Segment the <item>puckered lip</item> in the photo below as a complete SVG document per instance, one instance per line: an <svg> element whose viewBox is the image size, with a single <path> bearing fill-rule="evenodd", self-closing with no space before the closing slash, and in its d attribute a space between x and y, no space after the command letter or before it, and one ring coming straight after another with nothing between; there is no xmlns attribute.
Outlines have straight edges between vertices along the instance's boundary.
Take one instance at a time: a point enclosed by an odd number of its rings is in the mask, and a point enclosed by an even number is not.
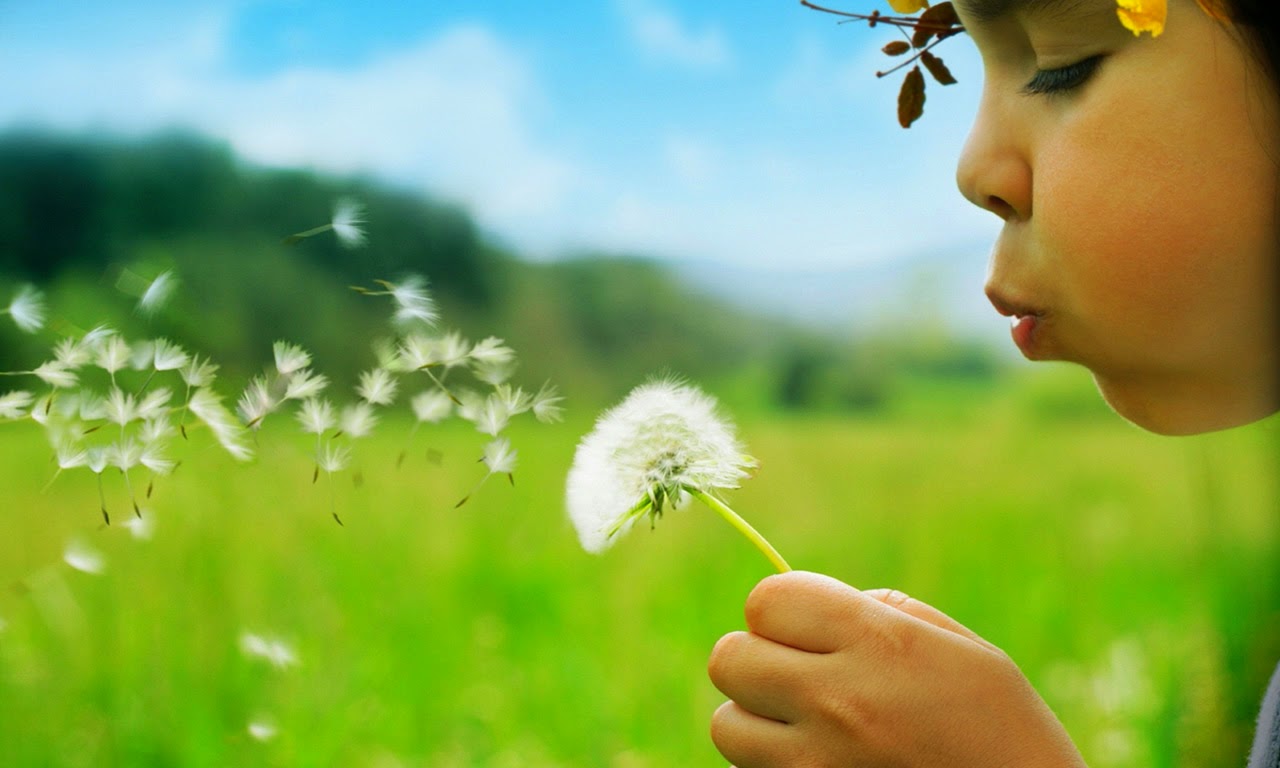
<svg viewBox="0 0 1280 768"><path fill-rule="evenodd" d="M1000 315L1014 318L1032 316L1039 318L1045 316L1045 311L1029 303L1009 298L996 289L988 288L986 293L993 306Z"/></svg>

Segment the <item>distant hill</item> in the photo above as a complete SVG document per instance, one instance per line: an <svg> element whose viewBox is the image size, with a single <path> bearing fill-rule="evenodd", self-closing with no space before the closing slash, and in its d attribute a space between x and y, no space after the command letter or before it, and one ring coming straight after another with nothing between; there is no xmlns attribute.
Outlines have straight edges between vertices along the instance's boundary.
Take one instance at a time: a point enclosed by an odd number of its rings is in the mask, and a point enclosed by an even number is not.
<svg viewBox="0 0 1280 768"><path fill-rule="evenodd" d="M889 346L801 328L766 311L734 305L702 281L643 257L583 252L551 263L533 263L483 237L467 210L367 179L325 176L304 170L261 168L244 163L223 145L186 134L161 134L142 140L25 132L0 137L0 297L22 282L34 282L46 290L55 321L52 329L33 339L0 322L0 370L37 366L59 333L108 322L134 335L168 336L223 363L224 371L247 378L270 361L272 341L286 339L310 348L323 369L342 384L373 363L369 341L387 331L387 306L347 288L416 272L427 277L448 325L475 339L492 334L508 339L521 355L520 377L532 385L552 378L569 397L592 402L609 401L653 373L668 372L742 391L763 402L804 407L824 402L869 408L882 402L890 380L904 369L940 375L990 376L995 369L986 352L971 345L939 345L934 332L923 346L901 338ZM347 250L329 235L284 246L282 237L326 223L336 198L351 196L367 205L368 246ZM130 299L114 289L123 273L152 276L172 269L181 281L180 293L167 311L149 320L134 313ZM925 358L944 360L942 365L920 365Z"/></svg>

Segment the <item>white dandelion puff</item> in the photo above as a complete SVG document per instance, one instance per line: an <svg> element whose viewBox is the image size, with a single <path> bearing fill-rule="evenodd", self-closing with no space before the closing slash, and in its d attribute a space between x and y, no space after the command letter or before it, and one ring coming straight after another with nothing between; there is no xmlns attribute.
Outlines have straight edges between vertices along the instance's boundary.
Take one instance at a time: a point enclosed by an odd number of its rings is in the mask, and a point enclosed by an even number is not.
<svg viewBox="0 0 1280 768"><path fill-rule="evenodd" d="M276 341L273 345L273 354L277 371L282 375L288 375L308 367L311 363L311 355L301 347L284 341Z"/></svg>
<svg viewBox="0 0 1280 768"><path fill-rule="evenodd" d="M389 372L383 369L377 368L361 374L357 393L362 399L371 404L378 405L388 405L392 403L398 389L398 384Z"/></svg>
<svg viewBox="0 0 1280 768"><path fill-rule="evenodd" d="M93 473L99 475L104 471L110 460L110 455L106 447L95 447L88 450L84 463Z"/></svg>
<svg viewBox="0 0 1280 768"><path fill-rule="evenodd" d="M166 304L176 289L178 281L174 274L170 269L158 275L150 282L140 296L138 303L138 311L145 316L153 315Z"/></svg>
<svg viewBox="0 0 1280 768"><path fill-rule="evenodd" d="M187 365L190 359L189 354L178 345L162 338L155 340L152 346L152 365L155 371L167 371L180 369Z"/></svg>
<svg viewBox="0 0 1280 768"><path fill-rule="evenodd" d="M78 540L74 540L68 543L63 553L63 560L67 565L76 570L91 575L100 575L105 571L106 563L104 556L86 543Z"/></svg>
<svg viewBox="0 0 1280 768"><path fill-rule="evenodd" d="M248 632L243 632L240 637L240 649L245 656L266 661L279 670L299 664L296 652L290 645L280 638Z"/></svg>
<svg viewBox="0 0 1280 768"><path fill-rule="evenodd" d="M377 423L377 417L369 403L362 402L347 406L343 411L340 422L342 432L353 438L362 438L371 433Z"/></svg>
<svg viewBox="0 0 1280 768"><path fill-rule="evenodd" d="M70 388L76 386L78 379L77 373L59 362L55 360L46 362L31 372L53 388Z"/></svg>
<svg viewBox="0 0 1280 768"><path fill-rule="evenodd" d="M413 397L411 401L411 406L416 418L420 422L437 423L449 416L453 408L453 404L448 395L438 390L427 390Z"/></svg>
<svg viewBox="0 0 1280 768"><path fill-rule="evenodd" d="M23 419L27 414L34 400L34 395L28 391L9 391L0 397L0 419L7 420Z"/></svg>
<svg viewBox="0 0 1280 768"><path fill-rule="evenodd" d="M421 334L410 334L400 342L394 353L393 358L396 362L394 368L406 371L420 370L439 363L439 346L437 340ZM384 363L379 366L390 369L394 367Z"/></svg>
<svg viewBox="0 0 1280 768"><path fill-rule="evenodd" d="M336 202L330 224L330 228L343 246L349 248L355 248L365 244L366 234L362 225L366 223L365 217L365 208L363 204L351 198L341 198Z"/></svg>
<svg viewBox="0 0 1280 768"><path fill-rule="evenodd" d="M732 424L717 413L715 400L692 386L662 379L637 387L618 405L602 414L592 431L580 441L567 481L566 498L569 514L585 550L599 554L645 516L654 521L669 508L682 508L693 496L725 517L765 553L779 570L789 570L785 562L762 537L713 495L717 491L736 488L755 465L737 440Z"/></svg>
<svg viewBox="0 0 1280 768"><path fill-rule="evenodd" d="M129 367L135 370L141 371L154 368L156 342L153 340L145 340L132 343L128 363Z"/></svg>
<svg viewBox="0 0 1280 768"><path fill-rule="evenodd" d="M145 445L156 445L162 443L174 435L175 430L166 414L162 414L146 419L138 432L138 438Z"/></svg>
<svg viewBox="0 0 1280 768"><path fill-rule="evenodd" d="M142 463L143 446L131 438L109 445L106 450L108 464L126 472Z"/></svg>
<svg viewBox="0 0 1280 768"><path fill-rule="evenodd" d="M472 350L471 344L456 332L450 332L438 340L438 354L439 362L446 368L452 368L464 364L470 356Z"/></svg>
<svg viewBox="0 0 1280 768"><path fill-rule="evenodd" d="M5 309L2 314L8 314L17 326L26 333L33 333L40 330L44 325L46 319L44 297L41 291L30 285L26 285L21 287Z"/></svg>
<svg viewBox="0 0 1280 768"><path fill-rule="evenodd" d="M303 401L297 412L297 417L305 433L315 434L319 435L336 426L337 420L333 406L329 401L313 397Z"/></svg>
<svg viewBox="0 0 1280 768"><path fill-rule="evenodd" d="M284 400L303 400L317 396L327 388L329 381L325 375L306 369L289 376L284 396Z"/></svg>

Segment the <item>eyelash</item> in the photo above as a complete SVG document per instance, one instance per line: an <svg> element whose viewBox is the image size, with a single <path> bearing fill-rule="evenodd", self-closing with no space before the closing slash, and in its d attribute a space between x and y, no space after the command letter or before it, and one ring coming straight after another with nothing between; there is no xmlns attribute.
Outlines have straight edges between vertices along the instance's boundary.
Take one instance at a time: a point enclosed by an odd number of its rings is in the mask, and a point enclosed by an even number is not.
<svg viewBox="0 0 1280 768"><path fill-rule="evenodd" d="M1059 95L1066 94L1084 85L1097 70L1103 59L1103 55L1097 55L1063 67L1045 70L1038 70L1034 76L1022 89L1024 93L1031 95Z"/></svg>

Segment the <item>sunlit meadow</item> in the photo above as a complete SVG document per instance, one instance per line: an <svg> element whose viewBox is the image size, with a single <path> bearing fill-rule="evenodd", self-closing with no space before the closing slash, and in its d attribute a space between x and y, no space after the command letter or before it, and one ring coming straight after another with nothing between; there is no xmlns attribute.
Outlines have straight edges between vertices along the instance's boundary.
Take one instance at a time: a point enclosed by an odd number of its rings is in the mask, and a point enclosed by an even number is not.
<svg viewBox="0 0 1280 768"><path fill-rule="evenodd" d="M205 434L192 437L188 458L141 507L145 528L103 524L94 476L68 473L45 489L55 470L39 427L29 421L0 428L0 471L6 533L0 540L0 762L6 765L711 766L723 764L706 737L708 718L721 698L704 676L705 657L719 635L742 626L741 601L770 565L710 511L697 506L633 533L602 557L583 553L563 509L564 480L577 442L594 415L571 410L565 424L513 424L510 439L522 449L515 485L490 481L460 508L455 503L473 486L486 437L458 419L414 435L410 416L383 425L360 453L361 483L313 484L314 458L280 421L258 433L256 462L240 465ZM741 413L739 432L761 466L730 498L799 568L823 571L864 587L891 585L930 601L1010 652L1058 711L1093 766L1193 766L1244 751L1258 692L1276 657L1280 625L1274 424L1187 440L1155 439L1100 413L1064 420L1052 407L1061 392L1089 385L1072 371L1052 371L1014 381L999 397L921 392L890 413L869 419ZM98 569L76 569L65 559L69 543L97 557ZM104 485L108 504L128 508L118 474Z"/></svg>

